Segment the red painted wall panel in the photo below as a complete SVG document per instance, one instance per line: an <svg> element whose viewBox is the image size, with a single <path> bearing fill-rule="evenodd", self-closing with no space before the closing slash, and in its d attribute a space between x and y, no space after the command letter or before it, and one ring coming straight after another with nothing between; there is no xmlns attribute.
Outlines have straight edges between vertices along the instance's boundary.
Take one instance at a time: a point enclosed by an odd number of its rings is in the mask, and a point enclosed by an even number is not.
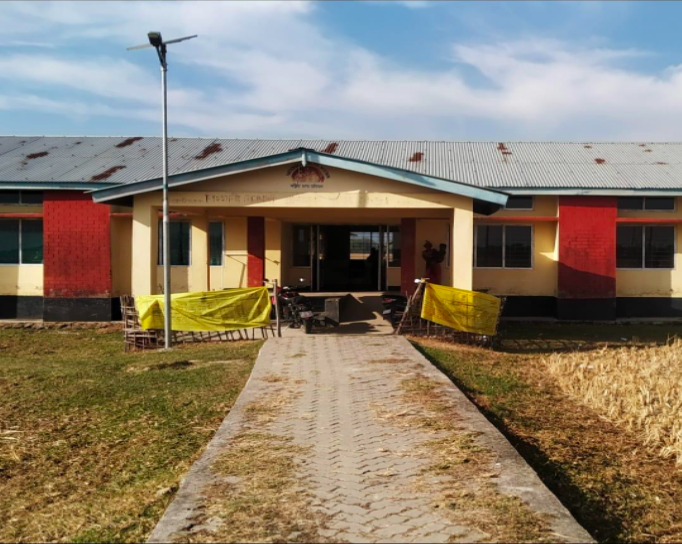
<svg viewBox="0 0 682 544"><path fill-rule="evenodd" d="M416 265L415 259L416 249L416 219L412 218L403 218L401 221L401 228L400 232L401 236L401 293L406 293L411 294L415 291Z"/></svg>
<svg viewBox="0 0 682 544"><path fill-rule="evenodd" d="M616 197L594 196L560 196L559 201L559 261L558 284L559 297L576 299L595 298L612 298L616 296L616 235L617 201Z"/></svg>
<svg viewBox="0 0 682 544"><path fill-rule="evenodd" d="M247 217L247 250L248 254L247 261L247 283L249 287L259 287L263 285L264 275L265 251L265 221L264 217Z"/></svg>
<svg viewBox="0 0 682 544"><path fill-rule="evenodd" d="M111 270L111 255L109 205L94 204L90 195L72 191L52 191L44 193L44 296L55 298L99 298L110 297L112 289Z"/></svg>

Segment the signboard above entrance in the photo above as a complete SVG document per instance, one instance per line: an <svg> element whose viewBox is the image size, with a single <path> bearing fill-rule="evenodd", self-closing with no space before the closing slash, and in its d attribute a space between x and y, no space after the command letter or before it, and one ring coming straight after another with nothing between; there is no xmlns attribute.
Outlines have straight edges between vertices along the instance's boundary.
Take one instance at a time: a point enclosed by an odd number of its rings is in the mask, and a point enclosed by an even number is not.
<svg viewBox="0 0 682 544"><path fill-rule="evenodd" d="M293 181L290 186L295 189L318 189L323 188L325 179L329 178L330 174L327 168L321 165L313 164L307 164L306 166L300 165L293 165L287 170L287 174Z"/></svg>

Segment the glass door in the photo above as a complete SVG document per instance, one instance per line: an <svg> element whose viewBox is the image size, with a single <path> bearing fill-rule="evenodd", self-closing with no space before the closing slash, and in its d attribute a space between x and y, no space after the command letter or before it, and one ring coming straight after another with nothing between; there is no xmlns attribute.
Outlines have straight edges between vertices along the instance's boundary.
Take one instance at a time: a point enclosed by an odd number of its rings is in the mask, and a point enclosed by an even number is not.
<svg viewBox="0 0 682 544"><path fill-rule="evenodd" d="M386 261L384 253L384 228L379 226L327 225L317 225L316 283L318 291L380 291L385 283L385 271Z"/></svg>

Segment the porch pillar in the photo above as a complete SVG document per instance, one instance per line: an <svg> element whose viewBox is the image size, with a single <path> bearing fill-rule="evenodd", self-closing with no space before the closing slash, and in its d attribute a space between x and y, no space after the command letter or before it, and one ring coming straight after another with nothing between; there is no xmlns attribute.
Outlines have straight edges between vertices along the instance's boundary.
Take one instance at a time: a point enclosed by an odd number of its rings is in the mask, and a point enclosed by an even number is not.
<svg viewBox="0 0 682 544"><path fill-rule="evenodd" d="M473 201L470 199L463 200L463 205L452 210L450 245L449 249L450 253L451 285L456 288L468 290L472 290L473 286L473 241L474 237L473 230Z"/></svg>
<svg viewBox="0 0 682 544"><path fill-rule="evenodd" d="M158 211L154 204L152 195L148 194L134 196L132 231L132 269L131 288L133 296L156 294L156 277L158 254Z"/></svg>
<svg viewBox="0 0 682 544"><path fill-rule="evenodd" d="M259 287L263 285L265 269L265 217L248 217L247 222L247 287Z"/></svg>
<svg viewBox="0 0 682 544"><path fill-rule="evenodd" d="M282 259L282 224L280 220L268 219L265 223L265 238L266 242L265 251L265 276L271 281L276 279L279 285L282 285L281 263Z"/></svg>
<svg viewBox="0 0 682 544"><path fill-rule="evenodd" d="M208 248L209 243L208 238L208 221L206 216L193 216L191 224L191 275L189 284L189 290L193 292L206 291L208 290L209 261Z"/></svg>
<svg viewBox="0 0 682 544"><path fill-rule="evenodd" d="M410 295L415 291L416 267L416 218L402 218L400 227L401 245L401 293Z"/></svg>

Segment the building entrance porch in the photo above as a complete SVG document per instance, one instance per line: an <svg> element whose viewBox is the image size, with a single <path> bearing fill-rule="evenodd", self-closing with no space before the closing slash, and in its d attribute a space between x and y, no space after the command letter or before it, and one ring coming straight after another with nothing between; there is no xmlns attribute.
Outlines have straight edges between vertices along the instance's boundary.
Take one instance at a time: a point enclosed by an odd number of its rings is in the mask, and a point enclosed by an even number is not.
<svg viewBox="0 0 682 544"><path fill-rule="evenodd" d="M308 282L312 291L323 292L356 292L383 291L391 288L398 289L400 280L401 250L399 225L358 225L317 224L313 225L292 225L292 248L295 266L308 269Z"/></svg>
<svg viewBox="0 0 682 544"><path fill-rule="evenodd" d="M428 241L435 247L446 245L448 250L442 263L442 284L471 289L471 268L473 218L470 210L460 208L432 209L366 208L362 209L225 207L173 205L171 224L178 223L177 228L171 228L171 282L174 293L261 286L264 279L277 280L280 285L309 286L314 293L374 293L388 291L404 293L414 290L414 279L425 276L424 244ZM159 251L160 218L157 202L148 202L149 208L136 197L133 215L133 276L131 280L133 294L160 294L162 290L162 269Z"/></svg>

